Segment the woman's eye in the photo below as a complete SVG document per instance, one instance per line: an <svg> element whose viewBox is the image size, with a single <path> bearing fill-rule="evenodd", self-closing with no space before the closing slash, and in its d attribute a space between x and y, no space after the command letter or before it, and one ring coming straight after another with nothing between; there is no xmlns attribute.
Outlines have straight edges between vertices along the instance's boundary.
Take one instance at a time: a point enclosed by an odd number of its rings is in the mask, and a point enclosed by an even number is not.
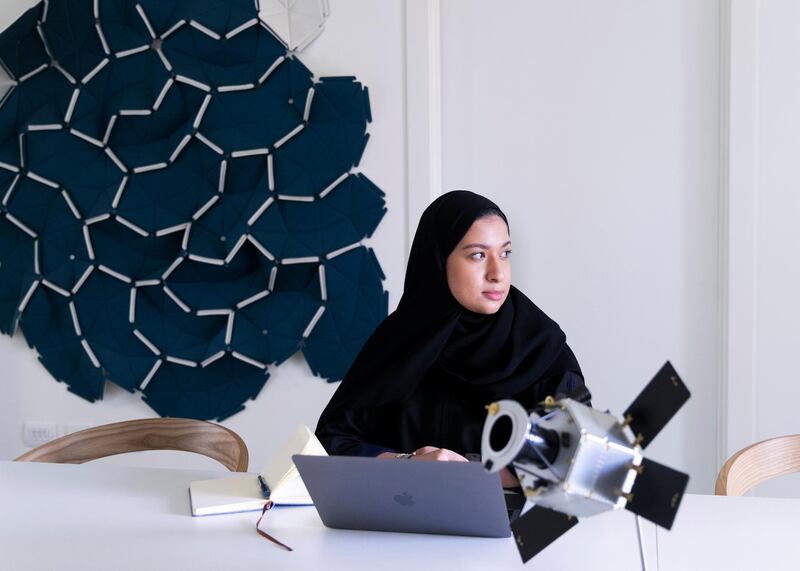
<svg viewBox="0 0 800 571"><path fill-rule="evenodd" d="M503 257L507 258L510 257L510 256L512 252L511 250L507 250L503 252Z"/></svg>
<svg viewBox="0 0 800 571"><path fill-rule="evenodd" d="M476 252L472 254L471 253L470 257L475 260L481 260L485 258L485 256L484 252Z"/></svg>

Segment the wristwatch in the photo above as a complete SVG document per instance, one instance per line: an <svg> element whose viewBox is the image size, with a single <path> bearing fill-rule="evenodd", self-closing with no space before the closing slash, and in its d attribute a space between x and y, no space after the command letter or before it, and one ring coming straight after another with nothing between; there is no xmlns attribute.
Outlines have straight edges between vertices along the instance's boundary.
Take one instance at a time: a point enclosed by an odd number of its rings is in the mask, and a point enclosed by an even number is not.
<svg viewBox="0 0 800 571"><path fill-rule="evenodd" d="M415 453L417 452L413 452L409 453L401 453L396 455L397 460L398 459L409 459L417 454Z"/></svg>

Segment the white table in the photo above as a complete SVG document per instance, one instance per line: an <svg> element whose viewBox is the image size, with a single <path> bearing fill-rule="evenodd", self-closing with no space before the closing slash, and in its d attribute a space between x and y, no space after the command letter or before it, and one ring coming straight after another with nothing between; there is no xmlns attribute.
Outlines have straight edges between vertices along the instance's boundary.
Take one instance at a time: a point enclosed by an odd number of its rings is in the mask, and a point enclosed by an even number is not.
<svg viewBox="0 0 800 571"><path fill-rule="evenodd" d="M189 516L188 483L196 479L224 476L226 472L133 468L91 463L80 465L0 462L0 569L146 569L270 569L274 570L437 569L538 569L557 570L588 569L639 570L634 517L623 510L587 518L526 565L522 565L512 539L491 539L325 529L313 507L282 507L269 511L261 527L296 549L290 554L259 536L253 528L258 512L196 518ZM649 570L738 569L747 565L759 569L799 569L800 565L784 556L791 552L800 520L800 500L775 500L687 496L672 532L656 531L655 526L645 525ZM732 542L724 538L727 532L737 534Z"/></svg>
<svg viewBox="0 0 800 571"><path fill-rule="evenodd" d="M797 571L800 567L800 499L688 495L684 500L672 531L658 530L657 545L660 570L776 570Z"/></svg>

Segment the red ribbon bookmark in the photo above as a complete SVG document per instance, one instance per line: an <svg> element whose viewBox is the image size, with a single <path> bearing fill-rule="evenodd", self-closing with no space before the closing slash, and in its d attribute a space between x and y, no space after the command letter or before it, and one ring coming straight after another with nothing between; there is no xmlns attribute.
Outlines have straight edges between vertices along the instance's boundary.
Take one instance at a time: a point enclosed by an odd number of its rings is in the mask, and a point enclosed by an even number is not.
<svg viewBox="0 0 800 571"><path fill-rule="evenodd" d="M273 502L268 500L263 507L261 515L256 523L256 530L261 536L282 547L289 551L293 551L293 549L260 529L259 527L262 520L266 512L274 506Z"/></svg>

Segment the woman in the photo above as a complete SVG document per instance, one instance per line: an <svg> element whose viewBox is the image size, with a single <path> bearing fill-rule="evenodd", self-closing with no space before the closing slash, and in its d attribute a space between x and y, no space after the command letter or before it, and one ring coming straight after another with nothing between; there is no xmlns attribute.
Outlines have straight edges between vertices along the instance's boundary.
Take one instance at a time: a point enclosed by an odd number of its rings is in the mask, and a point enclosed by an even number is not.
<svg viewBox="0 0 800 571"><path fill-rule="evenodd" d="M577 362L560 327L511 284L511 245L506 217L492 201L468 191L452 191L438 198L423 213L413 242L406 274L404 292L397 309L378 326L363 348L319 419L316 434L330 454L435 460L466 461L467 454L480 454L481 434L486 415L485 405L497 399L513 398L529 409L549 396L568 396L586 402L590 397ZM503 475L504 486L515 485L507 470Z"/></svg>

